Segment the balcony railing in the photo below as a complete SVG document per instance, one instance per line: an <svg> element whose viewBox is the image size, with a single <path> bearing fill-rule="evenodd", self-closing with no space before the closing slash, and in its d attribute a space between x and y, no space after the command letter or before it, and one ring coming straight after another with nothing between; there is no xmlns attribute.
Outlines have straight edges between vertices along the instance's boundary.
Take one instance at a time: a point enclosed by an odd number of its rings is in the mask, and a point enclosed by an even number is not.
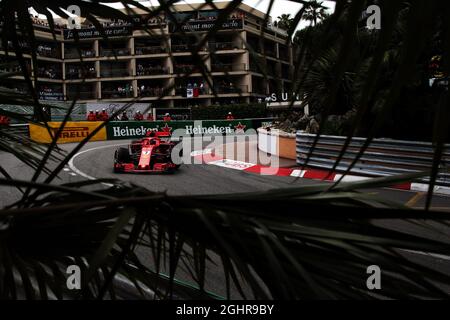
<svg viewBox="0 0 450 320"><path fill-rule="evenodd" d="M138 96L141 97L158 97L162 95L164 89L160 87L147 87L143 88L143 89L138 87Z"/></svg>
<svg viewBox="0 0 450 320"><path fill-rule="evenodd" d="M190 50L189 45L187 44L180 44L176 45L173 45L171 46L172 52L189 52Z"/></svg>
<svg viewBox="0 0 450 320"><path fill-rule="evenodd" d="M192 87L193 91L193 95L195 96L196 94L201 95L205 95L210 94L210 90L208 88L202 87L198 87L196 88ZM177 96L181 96L186 97L187 95L187 86L179 86L175 88L175 95ZM193 90L198 90L198 93L197 93Z"/></svg>
<svg viewBox="0 0 450 320"><path fill-rule="evenodd" d="M264 53L260 52L262 53L260 54L264 54L265 52L265 55L271 57L276 57L276 53L273 49L269 48L265 48L264 52Z"/></svg>
<svg viewBox="0 0 450 320"><path fill-rule="evenodd" d="M211 71L214 72L224 72L241 71L245 71L246 69L246 64L242 63L234 64L225 64L217 63L211 65Z"/></svg>
<svg viewBox="0 0 450 320"><path fill-rule="evenodd" d="M80 100L92 100L97 98L95 92L91 91L79 91L77 99ZM66 100L72 100L76 98L77 92L75 91L73 92L67 92L66 96Z"/></svg>
<svg viewBox="0 0 450 320"><path fill-rule="evenodd" d="M134 96L133 91L124 89L125 90L106 90L102 91L102 98L106 99L121 98L130 98Z"/></svg>
<svg viewBox="0 0 450 320"><path fill-rule="evenodd" d="M113 69L101 70L100 75L104 78L110 78L123 77L127 77L131 75L130 71L128 69L122 68L116 68L118 69Z"/></svg>
<svg viewBox="0 0 450 320"><path fill-rule="evenodd" d="M174 68L174 73L181 73L179 74L186 73L196 73L200 72L200 68L196 65L175 65Z"/></svg>
<svg viewBox="0 0 450 320"><path fill-rule="evenodd" d="M126 48L121 48L123 49L101 49L100 54L102 56L108 57L119 56L126 56L131 54L131 53L130 49Z"/></svg>
<svg viewBox="0 0 450 320"><path fill-rule="evenodd" d="M229 50L242 49L242 43L232 42L210 42L209 45L209 50L212 51Z"/></svg>
<svg viewBox="0 0 450 320"><path fill-rule="evenodd" d="M61 58L59 51L54 48L49 47L40 45L38 45L37 48L37 53L39 56L53 58Z"/></svg>
<svg viewBox="0 0 450 320"><path fill-rule="evenodd" d="M64 55L65 59L79 59L80 57L78 51L66 51ZM95 50L81 50L81 57L86 58L92 58L96 57L96 53Z"/></svg>
<svg viewBox="0 0 450 320"><path fill-rule="evenodd" d="M281 50L280 49L279 54L280 59L287 61L289 61L289 54L286 52Z"/></svg>
<svg viewBox="0 0 450 320"><path fill-rule="evenodd" d="M137 76L156 75L164 75L169 74L169 68L157 65L155 66L145 66L141 68L137 67L136 74Z"/></svg>
<svg viewBox="0 0 450 320"><path fill-rule="evenodd" d="M97 74L95 70L93 71L83 71L82 69L78 69L76 70L69 71L67 72L66 70L66 79L74 80L75 79L85 79L96 78L97 76Z"/></svg>
<svg viewBox="0 0 450 320"><path fill-rule="evenodd" d="M161 46L149 46L145 47L136 47L135 50L135 55L144 55L157 54L166 53L167 51L167 49Z"/></svg>
<svg viewBox="0 0 450 320"><path fill-rule="evenodd" d="M220 85L214 86L215 91L219 94L237 94L248 93L248 86L246 85L236 85L233 84L229 85Z"/></svg>
<svg viewBox="0 0 450 320"><path fill-rule="evenodd" d="M49 69L45 68L47 69L42 69L37 71L36 73L38 77L43 78L51 79L60 80L62 79L62 75L61 71L57 71Z"/></svg>

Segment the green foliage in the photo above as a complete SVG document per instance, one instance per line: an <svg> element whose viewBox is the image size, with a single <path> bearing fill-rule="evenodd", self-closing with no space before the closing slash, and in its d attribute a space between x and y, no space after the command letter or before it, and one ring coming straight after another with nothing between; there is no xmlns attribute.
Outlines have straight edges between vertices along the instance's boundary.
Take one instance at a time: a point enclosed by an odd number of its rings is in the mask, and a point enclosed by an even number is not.
<svg viewBox="0 0 450 320"><path fill-rule="evenodd" d="M253 103L255 104L245 104L225 105L227 106L219 105L213 105L205 107L196 107L192 108L192 118L195 120L208 120L225 119L229 111L232 113L235 119L262 118L267 117L267 113L266 109L265 104Z"/></svg>
<svg viewBox="0 0 450 320"><path fill-rule="evenodd" d="M291 18L291 14L283 14L276 19L279 19L275 22L277 27L278 27L285 30L289 30L291 27L295 19Z"/></svg>

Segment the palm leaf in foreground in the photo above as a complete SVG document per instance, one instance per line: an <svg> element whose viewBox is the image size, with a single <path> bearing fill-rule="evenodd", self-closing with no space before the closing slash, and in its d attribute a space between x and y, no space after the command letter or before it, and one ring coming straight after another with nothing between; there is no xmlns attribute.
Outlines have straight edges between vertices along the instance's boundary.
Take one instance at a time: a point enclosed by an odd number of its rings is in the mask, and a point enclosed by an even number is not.
<svg viewBox="0 0 450 320"><path fill-rule="evenodd" d="M108 180L114 187L106 189L97 184L106 181L74 183L57 187L33 185L35 189L42 189L33 205L25 209L15 208L0 211L2 245L0 249L0 278L7 280L2 282L0 293L2 299L30 298L45 299L105 298L109 299L134 298L215 299L222 297L269 299L290 299L313 298L329 299L416 298L449 298L450 276L412 261L406 257L417 251L445 255L450 255L450 241L439 240L439 232L448 227L448 215L441 213L416 211L404 209L378 210L376 198L357 192L346 185L345 191L329 191L324 198L320 196L323 186L304 187L297 197L291 192L283 199L282 190L272 198L273 192L261 192L247 198L228 196L189 196L177 197L151 192L142 188ZM383 289L374 293L366 289L366 267L379 264L383 272ZM66 286L66 268L74 263L83 269L83 286L81 291L69 291ZM401 220L411 219L423 231L416 234L406 234L391 227L383 226L383 219ZM223 270L222 282L225 289L211 288L210 270ZM432 229L425 221L439 224L439 229ZM366 200L366 204L351 205L356 199ZM5 179L0 184L12 185L16 182ZM336 206L346 209L336 214Z"/></svg>

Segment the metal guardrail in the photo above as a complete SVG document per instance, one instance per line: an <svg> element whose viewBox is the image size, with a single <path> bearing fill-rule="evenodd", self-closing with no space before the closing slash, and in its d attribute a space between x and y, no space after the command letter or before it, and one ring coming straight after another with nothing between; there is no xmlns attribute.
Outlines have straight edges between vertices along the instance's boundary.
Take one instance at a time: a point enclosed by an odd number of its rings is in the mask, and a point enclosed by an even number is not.
<svg viewBox="0 0 450 320"><path fill-rule="evenodd" d="M3 127L3 129L8 130L8 133L17 135L21 135L29 137L29 128L28 124L12 124L6 127Z"/></svg>
<svg viewBox="0 0 450 320"><path fill-rule="evenodd" d="M431 170L434 153L434 149L432 143L386 139L374 139L357 163L349 172L369 176L386 176ZM326 170L331 170L344 144L346 137L338 136L320 136L320 137L307 163L307 167ZM308 134L298 131L296 138L297 164L303 167L309 154L316 135L312 134ZM336 170L339 172L343 172L347 170L361 149L366 139L353 137L345 153ZM450 186L450 144L446 144L439 168L439 173L435 184L442 186ZM428 183L429 177L416 180L417 182Z"/></svg>

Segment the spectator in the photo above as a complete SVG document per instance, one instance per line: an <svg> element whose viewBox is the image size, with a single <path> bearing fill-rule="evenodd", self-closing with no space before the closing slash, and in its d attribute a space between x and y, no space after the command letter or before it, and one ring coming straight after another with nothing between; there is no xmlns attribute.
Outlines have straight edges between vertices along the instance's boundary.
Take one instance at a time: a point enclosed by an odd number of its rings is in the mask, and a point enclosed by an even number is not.
<svg viewBox="0 0 450 320"><path fill-rule="evenodd" d="M122 115L120 120L123 121L129 121L129 119L125 111L122 113Z"/></svg>
<svg viewBox="0 0 450 320"><path fill-rule="evenodd" d="M147 117L147 121L154 121L154 118L151 112L149 112Z"/></svg>
<svg viewBox="0 0 450 320"><path fill-rule="evenodd" d="M172 120L169 113L166 113L164 117L163 116L163 121L168 122L170 122Z"/></svg>
<svg viewBox="0 0 450 320"><path fill-rule="evenodd" d="M135 115L134 118L135 121L143 121L144 119L144 118L141 112L138 110Z"/></svg>
<svg viewBox="0 0 450 320"><path fill-rule="evenodd" d="M9 117L1 115L0 116L0 126L8 126L10 125L10 121Z"/></svg>
<svg viewBox="0 0 450 320"><path fill-rule="evenodd" d="M228 114L226 118L228 120L234 120L234 117L231 112L228 112Z"/></svg>
<svg viewBox="0 0 450 320"><path fill-rule="evenodd" d="M95 113L96 122L97 121L102 121L101 118L99 111L100 110L96 110Z"/></svg>
<svg viewBox="0 0 450 320"><path fill-rule="evenodd" d="M90 110L88 115L87 117L87 121L94 121L98 120L96 118L96 116L92 110Z"/></svg>
<svg viewBox="0 0 450 320"><path fill-rule="evenodd" d="M109 118L109 116L107 112L106 113L106 109L102 109L102 111L100 115L101 121L107 121Z"/></svg>

